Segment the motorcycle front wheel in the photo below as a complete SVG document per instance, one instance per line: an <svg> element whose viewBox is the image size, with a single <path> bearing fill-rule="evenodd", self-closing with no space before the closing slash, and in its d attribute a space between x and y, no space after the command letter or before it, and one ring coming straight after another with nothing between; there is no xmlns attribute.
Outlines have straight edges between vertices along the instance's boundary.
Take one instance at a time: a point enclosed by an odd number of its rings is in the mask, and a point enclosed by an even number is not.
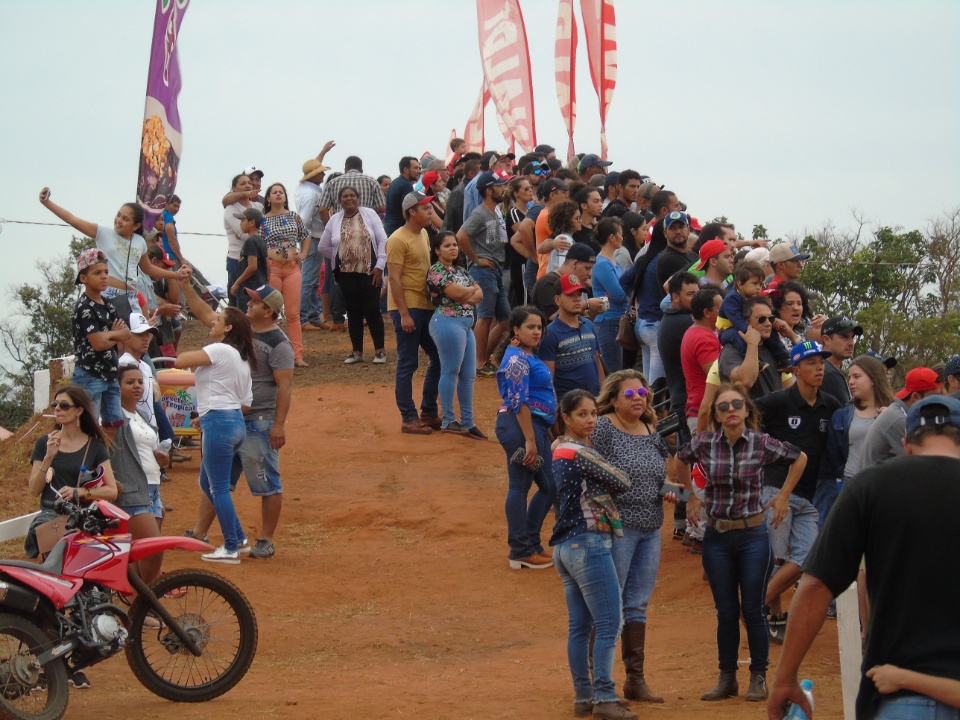
<svg viewBox="0 0 960 720"><path fill-rule="evenodd" d="M16 615L0 614L0 717L4 720L58 720L65 713L69 694L66 668L60 659L39 668L32 666L37 656L53 645L53 641L31 622Z"/></svg>
<svg viewBox="0 0 960 720"><path fill-rule="evenodd" d="M177 702L202 702L218 697L231 689L243 678L253 661L258 641L258 627L252 607L239 589L223 577L207 571L185 569L163 575L151 588L162 604L201 649L202 653L199 657L192 654L163 622L150 604L138 596L130 610L131 628L125 656L137 679L149 690L162 698Z"/></svg>

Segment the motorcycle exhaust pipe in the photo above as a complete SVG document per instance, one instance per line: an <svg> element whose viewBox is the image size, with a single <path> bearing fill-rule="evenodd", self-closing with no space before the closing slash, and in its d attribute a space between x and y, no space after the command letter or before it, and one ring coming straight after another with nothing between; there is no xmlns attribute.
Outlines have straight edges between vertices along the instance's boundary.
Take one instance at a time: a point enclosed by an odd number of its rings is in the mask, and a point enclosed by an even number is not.
<svg viewBox="0 0 960 720"><path fill-rule="evenodd" d="M6 606L25 613L31 614L35 613L39 605L39 595L34 592L17 585L0 581L0 606Z"/></svg>

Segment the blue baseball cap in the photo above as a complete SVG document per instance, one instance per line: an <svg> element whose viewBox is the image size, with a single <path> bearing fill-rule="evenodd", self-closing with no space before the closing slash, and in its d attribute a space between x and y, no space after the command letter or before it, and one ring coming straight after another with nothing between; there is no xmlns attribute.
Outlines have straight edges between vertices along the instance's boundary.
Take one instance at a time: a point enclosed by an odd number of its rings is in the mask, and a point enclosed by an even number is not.
<svg viewBox="0 0 960 720"><path fill-rule="evenodd" d="M909 410L907 414L905 431L907 435L922 427L951 425L960 428L960 400L947 395L935 395L917 401Z"/></svg>
<svg viewBox="0 0 960 720"><path fill-rule="evenodd" d="M820 343L813 341L804 341L794 346L791 351L790 357L792 366L797 366L803 360L810 357L819 356L825 359L832 356L833 352L825 351Z"/></svg>
<svg viewBox="0 0 960 720"><path fill-rule="evenodd" d="M665 216L664 221L664 229L670 228L674 223L680 222L689 227L690 223L689 217L686 213L679 211L674 211Z"/></svg>
<svg viewBox="0 0 960 720"><path fill-rule="evenodd" d="M587 169L594 166L602 168L611 166L614 162L602 160L597 154L587 154L579 161L578 170L582 172Z"/></svg>
<svg viewBox="0 0 960 720"><path fill-rule="evenodd" d="M488 187L505 184L510 181L510 176L501 175L493 171L488 170L480 174L477 179L476 186L478 192L482 194Z"/></svg>

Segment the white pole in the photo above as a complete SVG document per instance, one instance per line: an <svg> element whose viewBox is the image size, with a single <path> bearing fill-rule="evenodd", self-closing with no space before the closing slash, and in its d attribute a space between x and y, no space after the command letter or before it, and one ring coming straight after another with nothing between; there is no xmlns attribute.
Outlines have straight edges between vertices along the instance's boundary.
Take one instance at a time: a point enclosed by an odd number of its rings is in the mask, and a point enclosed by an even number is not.
<svg viewBox="0 0 960 720"><path fill-rule="evenodd" d="M855 705L861 678L862 653L857 583L855 582L836 598L839 648L844 716L844 720L855 720Z"/></svg>

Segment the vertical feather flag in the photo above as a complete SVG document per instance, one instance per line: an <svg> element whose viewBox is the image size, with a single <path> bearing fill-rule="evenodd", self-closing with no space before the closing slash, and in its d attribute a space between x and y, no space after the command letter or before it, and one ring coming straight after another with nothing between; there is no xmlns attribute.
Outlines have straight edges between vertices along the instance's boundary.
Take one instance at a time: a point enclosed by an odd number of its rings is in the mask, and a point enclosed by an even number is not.
<svg viewBox="0 0 960 720"><path fill-rule="evenodd" d="M607 146L605 124L608 110L616 84L617 76L617 57L616 24L613 0L581 0L581 9L583 20L592 82L599 99L601 126L601 158L607 159Z"/></svg>
<svg viewBox="0 0 960 720"><path fill-rule="evenodd" d="M578 42L577 26L573 10L573 0L560 0L559 4L555 48L555 65L556 93L569 138L567 157L568 162L575 153L575 149L573 136L577 113L576 100L576 58Z"/></svg>
<svg viewBox="0 0 960 720"><path fill-rule="evenodd" d="M469 119L466 124L463 136L467 147L467 152L483 152L485 148L485 137L484 114L485 109L490 100L490 93L487 88L485 83L482 83L480 92L477 101Z"/></svg>
<svg viewBox="0 0 960 720"><path fill-rule="evenodd" d="M160 214L176 186L179 162L182 151L182 131L177 102L182 83L178 59L177 44L180 27L190 0L157 0L146 95L137 191L137 200L147 216L143 227L151 227L154 219Z"/></svg>
<svg viewBox="0 0 960 720"><path fill-rule="evenodd" d="M530 61L524 22L518 0L477 0L478 29L480 51L486 85L495 104L500 117L509 130L511 138L528 153L537 145Z"/></svg>

